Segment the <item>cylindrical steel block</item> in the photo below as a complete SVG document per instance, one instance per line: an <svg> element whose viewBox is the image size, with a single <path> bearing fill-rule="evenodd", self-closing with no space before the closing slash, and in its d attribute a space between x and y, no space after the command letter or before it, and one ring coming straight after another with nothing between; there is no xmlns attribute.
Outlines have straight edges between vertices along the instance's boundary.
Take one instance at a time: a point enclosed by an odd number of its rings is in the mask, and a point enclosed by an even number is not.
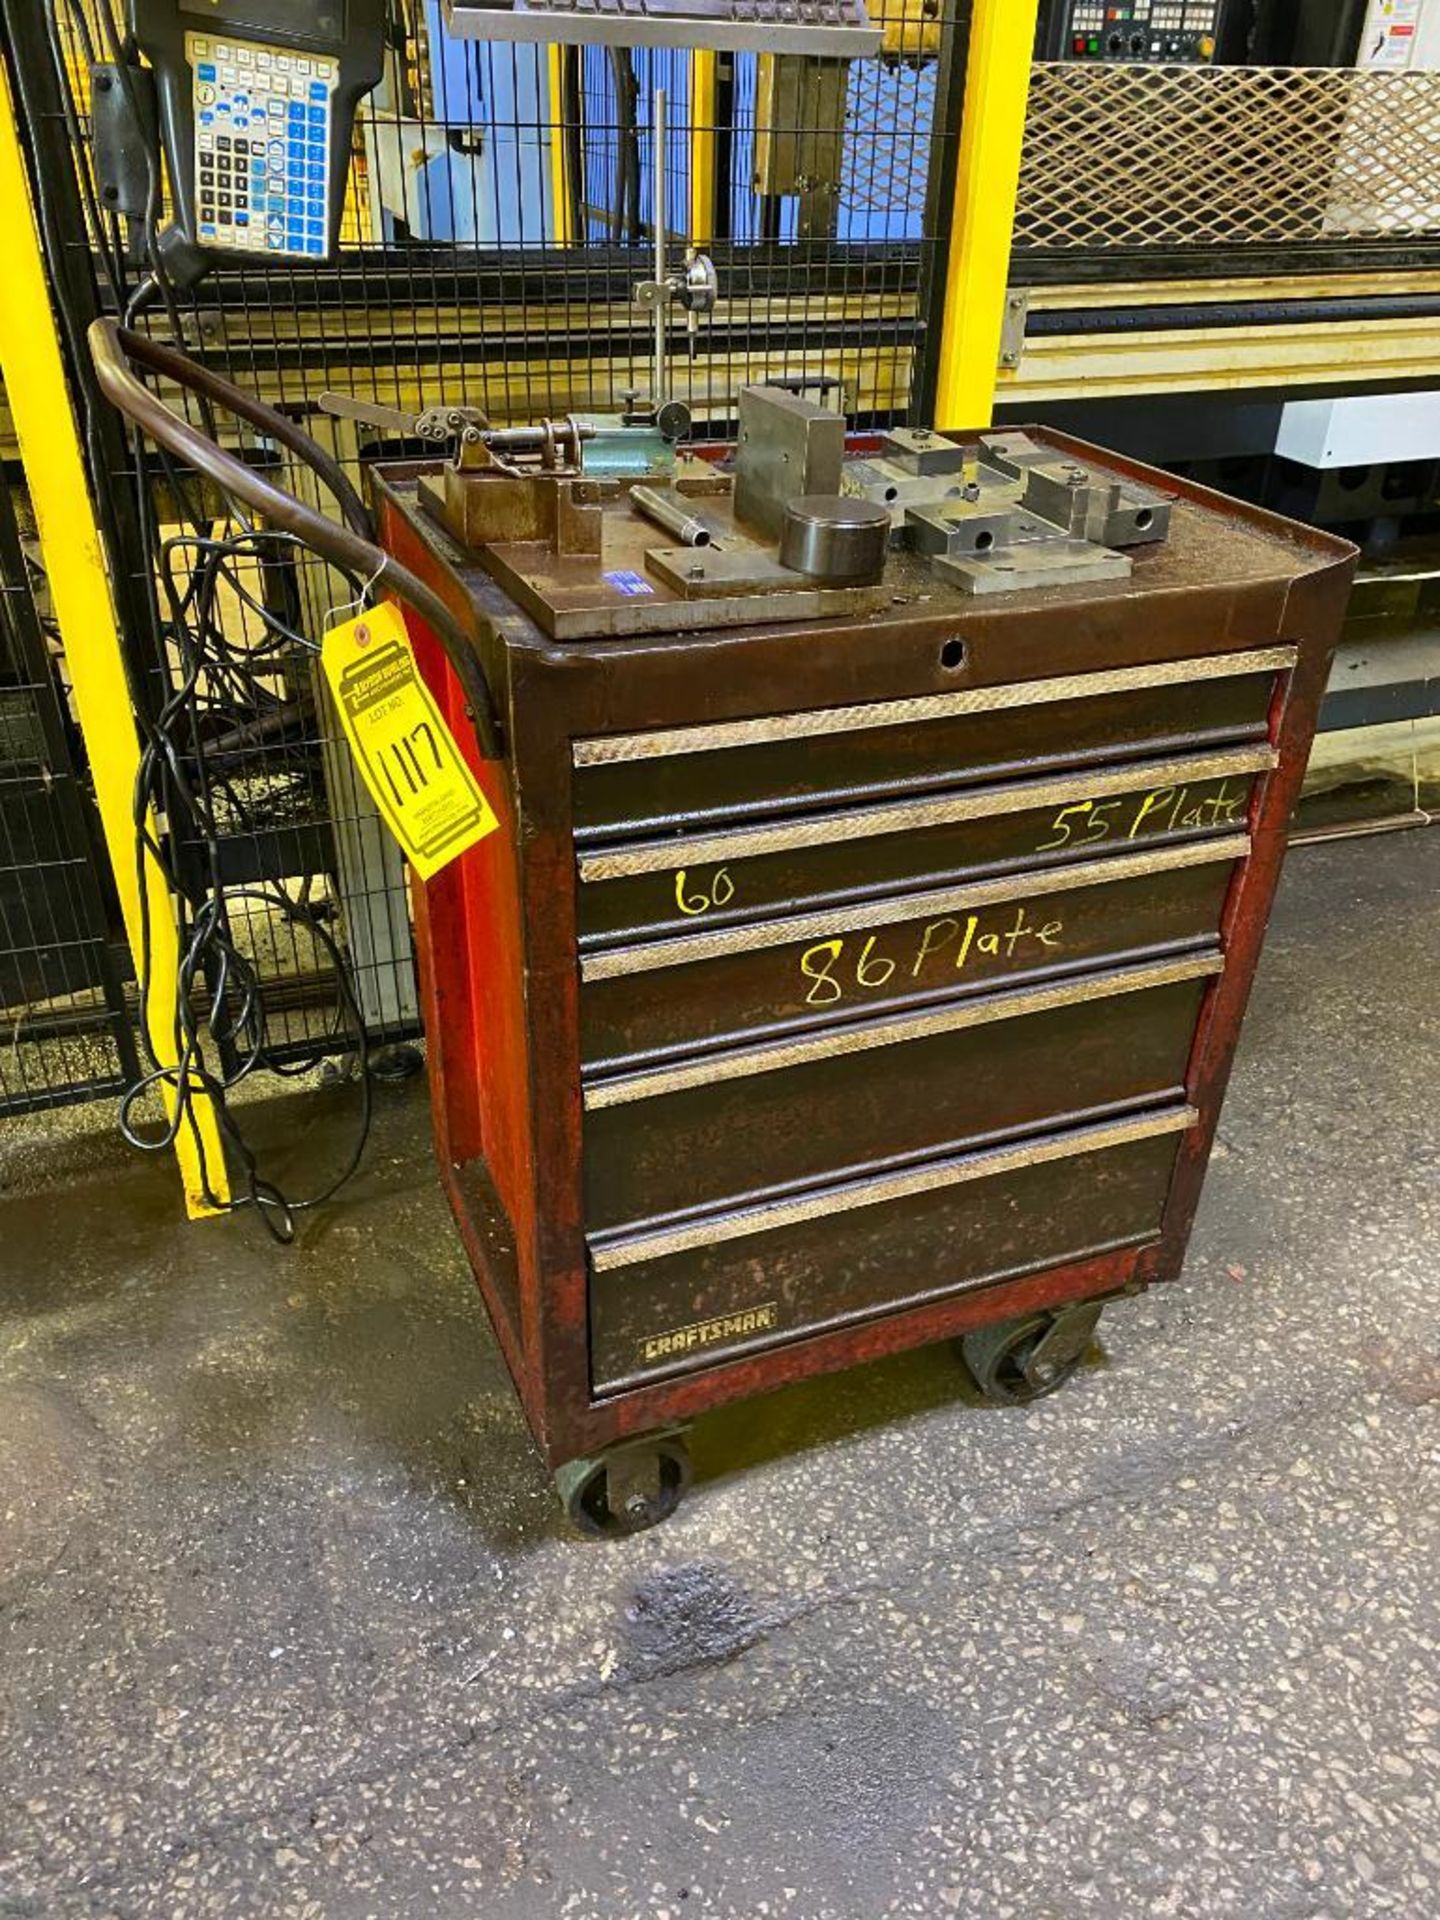
<svg viewBox="0 0 1440 1920"><path fill-rule="evenodd" d="M878 580L883 572L892 524L889 511L880 504L853 497L837 495L809 495L787 502L781 536L780 557L782 564L809 577L836 584L868 583Z"/></svg>

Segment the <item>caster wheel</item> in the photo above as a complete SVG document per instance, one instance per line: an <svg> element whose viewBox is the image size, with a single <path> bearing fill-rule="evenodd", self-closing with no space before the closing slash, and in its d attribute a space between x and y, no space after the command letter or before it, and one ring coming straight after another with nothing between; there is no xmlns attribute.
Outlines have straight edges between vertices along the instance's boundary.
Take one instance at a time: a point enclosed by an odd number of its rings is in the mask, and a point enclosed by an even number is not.
<svg viewBox="0 0 1440 1920"><path fill-rule="evenodd" d="M680 1433L665 1433L622 1444L599 1455L570 1461L555 1472L556 1487L569 1519L578 1530L590 1535L618 1537L644 1531L674 1514L690 1485L691 1467L685 1439Z"/></svg>
<svg viewBox="0 0 1440 1920"><path fill-rule="evenodd" d="M407 1043L396 1043L373 1050L369 1056L368 1066L371 1077L382 1084L399 1084L420 1074L424 1067L424 1057L419 1048Z"/></svg>
<svg viewBox="0 0 1440 1920"><path fill-rule="evenodd" d="M1097 1302L1057 1311L1043 1311L983 1328L962 1337L959 1343L962 1358L981 1394L994 1404L1022 1404L1049 1395L1067 1382L1077 1370L1089 1345L1102 1308Z"/></svg>

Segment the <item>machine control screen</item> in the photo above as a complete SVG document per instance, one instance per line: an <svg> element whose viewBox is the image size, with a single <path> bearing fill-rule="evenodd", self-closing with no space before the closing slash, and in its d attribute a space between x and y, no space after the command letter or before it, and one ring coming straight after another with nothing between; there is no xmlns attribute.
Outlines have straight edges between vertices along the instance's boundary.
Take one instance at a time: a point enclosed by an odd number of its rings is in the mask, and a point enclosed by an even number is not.
<svg viewBox="0 0 1440 1920"><path fill-rule="evenodd" d="M245 39L186 33L186 56L192 72L195 135L196 237L203 246L293 258L323 258L329 251L329 189L334 95L339 77L336 59Z"/></svg>
<svg viewBox="0 0 1440 1920"><path fill-rule="evenodd" d="M1103 0L1071 0L1068 36L1056 51L1060 58L1171 62L1184 64L1207 63L1215 58L1218 30L1219 0L1122 0L1122 4L1105 4Z"/></svg>

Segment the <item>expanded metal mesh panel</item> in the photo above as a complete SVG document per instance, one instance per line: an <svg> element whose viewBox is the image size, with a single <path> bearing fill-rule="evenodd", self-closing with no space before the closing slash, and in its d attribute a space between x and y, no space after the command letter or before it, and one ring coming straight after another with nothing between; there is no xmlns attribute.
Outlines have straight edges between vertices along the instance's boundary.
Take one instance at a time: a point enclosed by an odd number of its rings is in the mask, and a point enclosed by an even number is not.
<svg viewBox="0 0 1440 1920"><path fill-rule="evenodd" d="M1440 233L1440 73L1226 67L1167 68L1098 63L1041 63L1033 69L1016 217L1016 247L1030 252L1276 247L1331 242L1339 246Z"/></svg>
<svg viewBox="0 0 1440 1920"><path fill-rule="evenodd" d="M863 137L847 139L841 197L858 221L869 219L869 237L880 239L919 239L923 233L928 167L929 134L935 114L937 66L932 59L854 62L847 105L847 125L863 131Z"/></svg>

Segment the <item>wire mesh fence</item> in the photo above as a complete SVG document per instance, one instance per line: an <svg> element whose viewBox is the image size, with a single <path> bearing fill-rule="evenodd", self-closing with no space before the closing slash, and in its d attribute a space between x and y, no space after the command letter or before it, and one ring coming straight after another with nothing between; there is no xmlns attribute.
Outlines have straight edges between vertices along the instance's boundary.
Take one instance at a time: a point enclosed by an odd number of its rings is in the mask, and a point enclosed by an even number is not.
<svg viewBox="0 0 1440 1920"><path fill-rule="evenodd" d="M179 345L305 426L357 477L370 456L428 452L404 423L437 403L482 408L497 425L620 409L652 389L653 318L635 290L653 272L656 90L665 94L667 194L660 216L674 258L694 246L714 257L720 289L715 311L691 330L677 309L670 333L670 397L688 401L699 434L732 433L738 388L754 380L831 378L861 424L914 418L942 270L948 207L938 185L952 167L959 120L945 55L963 40L969 0L903 0L882 6L885 48L874 60L533 46L452 39L435 0L393 0L384 77L357 114L339 249L326 262L218 266L178 317ZM214 844L173 831L175 869L200 884L208 862L235 889L264 874L279 890L265 907L235 898L235 940L266 975L277 1057L338 1046L323 956L305 930L316 915L345 945L371 1037L396 1040L415 1032L417 1009L402 865L356 777L327 705L310 648L356 588L304 553L277 549L251 557L249 578L228 577L191 713L190 763L213 768ZM117 0L43 0L44 32L33 7L6 3L12 61L35 82L25 89L53 248L93 275L92 310L124 312L142 275L133 230L107 210L89 156L90 63L124 48ZM112 429L107 452L90 436L102 498L139 497L129 534L115 527L133 685L149 716L165 712L188 668L155 587L153 557L169 541L183 586L186 538L225 539L238 529L231 504ZM213 423L231 449L321 507L312 478L277 447L223 416ZM319 404L325 392L392 410L377 423L335 417ZM177 319L152 305L139 324L173 340Z"/></svg>
<svg viewBox="0 0 1440 1920"><path fill-rule="evenodd" d="M118 1091L135 1072L135 1051L113 903L104 888L88 794L78 769L81 753L48 609L47 586L33 547L27 498L7 481L0 489L0 1114L21 1113Z"/></svg>
<svg viewBox="0 0 1440 1920"><path fill-rule="evenodd" d="M1328 246L1348 263L1369 244L1440 236L1440 72L1232 67L1167 67L1097 62L1037 64L1032 73L1014 240L1019 256L1192 251Z"/></svg>

